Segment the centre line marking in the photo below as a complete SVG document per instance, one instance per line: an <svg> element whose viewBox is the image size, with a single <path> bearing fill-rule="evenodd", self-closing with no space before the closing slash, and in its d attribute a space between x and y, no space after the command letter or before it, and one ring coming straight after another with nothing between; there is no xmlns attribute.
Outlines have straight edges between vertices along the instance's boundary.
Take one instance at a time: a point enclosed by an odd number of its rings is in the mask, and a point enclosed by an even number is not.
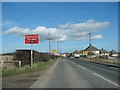
<svg viewBox="0 0 120 90"><path fill-rule="evenodd" d="M118 69L118 68L113 67L109 67L109 68Z"/></svg>
<svg viewBox="0 0 120 90"><path fill-rule="evenodd" d="M85 67L78 65L77 66L83 69L87 69Z"/></svg>
<svg viewBox="0 0 120 90"><path fill-rule="evenodd" d="M86 68L73 62L71 60L70 62L72 63L83 69L87 69Z"/></svg>
<svg viewBox="0 0 120 90"><path fill-rule="evenodd" d="M119 85L107 79L100 75L96 73L92 73L95 75L111 83L119 87L120 87Z"/></svg>

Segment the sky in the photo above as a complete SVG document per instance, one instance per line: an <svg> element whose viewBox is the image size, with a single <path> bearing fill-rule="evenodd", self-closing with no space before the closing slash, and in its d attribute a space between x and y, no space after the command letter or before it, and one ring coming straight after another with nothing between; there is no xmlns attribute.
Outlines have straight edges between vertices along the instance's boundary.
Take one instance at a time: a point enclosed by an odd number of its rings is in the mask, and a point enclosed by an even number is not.
<svg viewBox="0 0 120 90"><path fill-rule="evenodd" d="M2 0L2 2L119 2L119 0L43 0L45 1L41 0Z"/></svg>
<svg viewBox="0 0 120 90"><path fill-rule="evenodd" d="M51 42L51 49L56 49L57 47L57 40L59 41L58 43L58 47L59 51L64 52L71 52L75 50L80 50L85 49L89 44L89 42L88 37L89 39L88 33L91 32L92 44L94 46L99 49L103 48L109 51L113 49L117 51L118 51L118 3L114 2L10 2L3 2L2 5L2 44L3 48L2 53L14 52L17 49L30 49L31 45L24 44L24 35L29 34L39 34L40 39L40 43L38 44L33 45L33 49L40 52L48 52L49 50L48 45L49 47L49 43L47 39L49 38L49 33L51 34L51 38L54 38Z"/></svg>

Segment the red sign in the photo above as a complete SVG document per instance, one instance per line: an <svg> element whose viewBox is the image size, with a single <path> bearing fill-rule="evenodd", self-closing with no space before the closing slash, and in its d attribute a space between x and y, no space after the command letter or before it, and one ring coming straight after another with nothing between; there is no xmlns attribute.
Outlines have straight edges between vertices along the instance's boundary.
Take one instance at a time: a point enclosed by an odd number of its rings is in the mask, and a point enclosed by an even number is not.
<svg viewBox="0 0 120 90"><path fill-rule="evenodd" d="M25 35L25 44L38 44L39 42L38 34L32 34L28 35Z"/></svg>

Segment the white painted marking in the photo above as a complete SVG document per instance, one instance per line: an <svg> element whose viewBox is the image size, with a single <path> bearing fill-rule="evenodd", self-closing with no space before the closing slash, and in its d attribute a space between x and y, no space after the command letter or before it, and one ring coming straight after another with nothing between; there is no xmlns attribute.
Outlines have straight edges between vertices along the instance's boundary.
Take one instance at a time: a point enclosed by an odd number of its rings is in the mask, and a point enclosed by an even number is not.
<svg viewBox="0 0 120 90"><path fill-rule="evenodd" d="M109 68L118 69L118 68L113 67L109 67Z"/></svg>
<svg viewBox="0 0 120 90"><path fill-rule="evenodd" d="M87 69L86 68L73 62L72 61L68 61L74 64L83 69Z"/></svg>
<svg viewBox="0 0 120 90"><path fill-rule="evenodd" d="M92 73L95 75L111 83L119 87L120 87L119 85L107 79L100 75L96 73Z"/></svg>
<svg viewBox="0 0 120 90"><path fill-rule="evenodd" d="M73 62L73 64L77 64L75 63Z"/></svg>
<svg viewBox="0 0 120 90"><path fill-rule="evenodd" d="M86 68L80 65L76 65L79 67L83 69L87 69Z"/></svg>

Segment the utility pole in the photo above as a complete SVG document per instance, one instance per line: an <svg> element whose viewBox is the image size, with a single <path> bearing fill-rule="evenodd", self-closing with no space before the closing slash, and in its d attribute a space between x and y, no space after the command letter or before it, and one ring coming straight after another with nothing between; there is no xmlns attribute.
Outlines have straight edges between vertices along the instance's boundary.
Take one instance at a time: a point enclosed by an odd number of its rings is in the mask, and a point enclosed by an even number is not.
<svg viewBox="0 0 120 90"><path fill-rule="evenodd" d="M49 42L49 53L51 53L51 34L49 33L48 32L49 36L49 40L48 38Z"/></svg>
<svg viewBox="0 0 120 90"><path fill-rule="evenodd" d="M91 33L89 31L89 47L91 44ZM91 57L91 49L90 51L90 59Z"/></svg>
<svg viewBox="0 0 120 90"><path fill-rule="evenodd" d="M89 31L89 46L91 43L91 33Z"/></svg>
<svg viewBox="0 0 120 90"><path fill-rule="evenodd" d="M58 51L58 46L59 42L58 44L58 38L57 41L57 53Z"/></svg>
<svg viewBox="0 0 120 90"><path fill-rule="evenodd" d="M49 53L51 53L51 40L53 40L53 38L51 38L51 34L49 33L48 32L49 37L48 41L49 39Z"/></svg>

